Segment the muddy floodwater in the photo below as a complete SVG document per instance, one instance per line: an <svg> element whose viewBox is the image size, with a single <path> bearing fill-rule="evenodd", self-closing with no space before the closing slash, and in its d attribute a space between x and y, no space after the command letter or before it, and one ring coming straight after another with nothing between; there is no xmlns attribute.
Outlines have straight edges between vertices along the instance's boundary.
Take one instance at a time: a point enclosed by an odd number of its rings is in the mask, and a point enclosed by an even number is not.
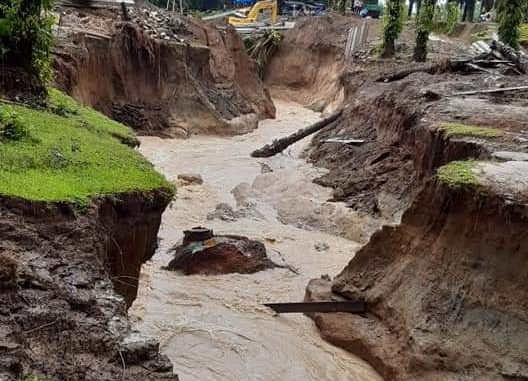
<svg viewBox="0 0 528 381"><path fill-rule="evenodd" d="M322 174L321 170L312 167L299 157L307 141L297 143L282 154L269 159L252 159L249 152L278 137L282 137L319 119L319 115L292 103L279 102L277 119L262 122L259 129L247 135L234 137L217 137L201 136L186 140L164 140L153 137L141 138L141 152L172 181L181 173L199 173L205 184L179 187L177 198L163 216L160 247L153 259L143 267L138 298L130 310L130 314L137 328L160 339L163 352L168 355L182 381L266 381L381 380L368 364L348 353L323 341L312 321L301 314L275 316L261 304L268 302L302 301L307 282L312 278L327 274L333 277L347 264L360 245L346 238L346 227L357 223L355 216L342 205L325 202L332 195L330 190L313 184L311 180ZM197 225L212 227L216 233L244 235L264 242L271 258L276 262L287 266L250 275L186 276L161 269L172 259L168 250L182 238L182 231ZM220 211L207 218L221 202L227 204L236 212L225 215Z"/></svg>

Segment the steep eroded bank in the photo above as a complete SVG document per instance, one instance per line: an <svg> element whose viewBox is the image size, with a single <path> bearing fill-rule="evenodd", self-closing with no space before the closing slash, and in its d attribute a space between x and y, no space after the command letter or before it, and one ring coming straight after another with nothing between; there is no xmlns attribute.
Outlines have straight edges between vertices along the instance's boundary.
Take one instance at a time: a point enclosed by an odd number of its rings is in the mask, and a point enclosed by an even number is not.
<svg viewBox="0 0 528 381"><path fill-rule="evenodd" d="M0 315L0 379L17 380L30 376L56 380L176 380L170 361L159 353L156 342L134 332L128 322L126 307L135 297L141 264L152 256L157 245L157 235L162 213L171 198L168 193L153 192L121 195L96 201L86 213L78 213L72 206L65 204L34 203L8 198L1 199L0 216L2 275L0 289L1 310ZM5 273L8 268L13 270L9 275Z"/></svg>
<svg viewBox="0 0 528 381"><path fill-rule="evenodd" d="M272 101L245 52L242 40L232 28L221 30L214 26L201 23L171 13L165 26L172 29L177 37L168 40L152 37L143 30L143 25L155 22L140 8L135 11L140 21L126 22L114 13L96 12L91 13L69 10L63 14L55 58L55 79L59 87L83 103L91 106L111 117L132 127L141 133L165 136L189 136L195 133L232 135L245 133L256 128L259 119L274 117L275 109ZM152 8L149 12L160 14L165 11Z"/></svg>
<svg viewBox="0 0 528 381"><path fill-rule="evenodd" d="M174 189L133 147L139 143L129 129L88 108L80 106L72 99L52 89L47 100L36 105L0 100L0 110L3 115L0 142L0 379L5 380L37 379L64 380L177 380L169 360L159 353L159 342L133 331L128 321L126 309L135 298L141 264L154 254L162 213L174 195Z"/></svg>
<svg viewBox="0 0 528 381"><path fill-rule="evenodd" d="M331 171L316 181L334 188L334 198L377 218L378 223L398 223L404 210L400 226L385 226L375 233L339 276L332 280L312 280L307 289L307 300L323 300L347 298L366 300L368 313L364 316L341 314L313 314L324 338L358 355L369 362L386 380L526 380L528 336L526 304L528 253L525 248L526 212L526 141L526 105L522 96L460 96L457 92L489 86L487 79L479 75L434 74L414 73L401 80L385 83L375 81L381 75L360 70L351 72L343 79L350 84L343 118L322 131L313 139L310 158ZM526 77L501 77L500 86L513 86L526 82ZM329 142L330 138L364 140L358 145ZM440 167L445 175L441 181L432 179ZM503 163L477 162L469 159L507 161Z"/></svg>
<svg viewBox="0 0 528 381"><path fill-rule="evenodd" d="M309 17L298 19L294 29L286 31L277 51L273 56L266 70L265 77L265 83L269 86L276 97L295 101L315 110L319 111L336 109L343 100L343 87L340 78L346 67L344 54L347 37L350 27L354 25L358 25L363 21L358 17L345 17L338 14L333 14L325 17ZM369 23L370 31L369 40L374 40L379 32L379 22L373 20Z"/></svg>
<svg viewBox="0 0 528 381"><path fill-rule="evenodd" d="M526 163L514 163L520 172L500 177L490 169L476 169L476 176L483 179L489 175L499 182L490 187L486 182L477 189L452 189L443 183L431 182L404 215L401 225L394 227L387 226L375 234L334 281L312 280L306 295L314 301L331 297L330 288L343 297L366 300L369 312L363 317L344 314L316 314L314 318L324 338L357 354L368 361L388 380L525 380L528 376L528 348L527 281L528 259L526 232L528 222L526 205ZM524 199L510 190L516 188L524 195Z"/></svg>

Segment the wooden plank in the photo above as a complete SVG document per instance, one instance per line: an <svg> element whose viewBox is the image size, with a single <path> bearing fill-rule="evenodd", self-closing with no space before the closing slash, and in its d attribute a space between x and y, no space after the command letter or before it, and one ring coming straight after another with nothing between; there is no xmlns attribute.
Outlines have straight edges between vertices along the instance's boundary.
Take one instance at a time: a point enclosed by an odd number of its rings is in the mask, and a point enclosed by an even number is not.
<svg viewBox="0 0 528 381"><path fill-rule="evenodd" d="M460 92L459 92L452 94L456 96L461 95L468 95L483 94L496 93L507 92L522 91L526 91L528 90L528 86L521 86L517 87L502 88L490 89L486 89L470 91Z"/></svg>
<svg viewBox="0 0 528 381"><path fill-rule="evenodd" d="M331 139L326 139L325 142L330 143L350 144L353 145L361 145L366 142L365 141L364 139L345 139L333 138L329 138Z"/></svg>
<svg viewBox="0 0 528 381"><path fill-rule="evenodd" d="M344 312L359 314L366 312L366 305L364 302L356 301L341 301L337 302L311 302L289 303L275 303L263 304L278 313L308 313L323 312L327 313Z"/></svg>

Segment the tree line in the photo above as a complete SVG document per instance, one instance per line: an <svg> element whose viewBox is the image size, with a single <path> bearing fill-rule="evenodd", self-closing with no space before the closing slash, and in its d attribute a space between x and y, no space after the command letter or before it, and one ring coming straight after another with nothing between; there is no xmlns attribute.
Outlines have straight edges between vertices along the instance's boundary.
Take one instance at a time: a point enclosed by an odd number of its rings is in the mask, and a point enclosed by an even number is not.
<svg viewBox="0 0 528 381"><path fill-rule="evenodd" d="M481 0L479 14L484 14L493 10L496 14L496 20L498 25L499 40L515 49L519 49L520 27L525 17L528 7L528 0ZM416 38L413 56L413 60L417 62L425 62L427 55L427 43L432 29L435 12L438 8L437 0L409 0L407 14L409 18L413 13L417 15L415 19ZM385 7L382 52L382 57L392 57L395 53L395 42L402 30L405 0L387 0ZM473 22L476 11L477 0L447 0L445 6L447 10L447 28L450 32L459 21Z"/></svg>

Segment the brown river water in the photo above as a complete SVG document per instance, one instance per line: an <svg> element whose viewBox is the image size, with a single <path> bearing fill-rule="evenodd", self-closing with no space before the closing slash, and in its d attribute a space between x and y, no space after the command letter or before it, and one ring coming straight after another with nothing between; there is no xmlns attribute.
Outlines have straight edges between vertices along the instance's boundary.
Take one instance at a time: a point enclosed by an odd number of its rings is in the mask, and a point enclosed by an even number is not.
<svg viewBox="0 0 528 381"><path fill-rule="evenodd" d="M354 356L322 340L313 322L301 314L275 315L261 304L268 302L289 302L302 301L307 281L325 274L336 276L359 248L359 244L347 238L347 228L359 224L357 216L340 204L325 202L332 195L330 190L314 184L312 180L323 173L321 169L314 168L299 157L308 140L297 143L282 154L268 159L250 158L250 152L275 138L287 135L318 120L318 114L293 103L277 102L277 119L264 121L256 131L243 136L231 137L198 136L188 140L142 137L140 151L170 180L175 180L179 173L199 173L205 184L179 187L177 197L163 217L160 248L152 260L143 266L138 297L129 312L138 330L159 338L164 353L169 356L182 381L325 381L377 381L381 379L368 364ZM182 238L182 231L198 225L212 227L216 233L244 235L264 242L271 258L276 262L291 267L273 269L250 275L186 276L161 269L172 259L167 251ZM219 203L227 203L241 214L236 220L206 219Z"/></svg>

